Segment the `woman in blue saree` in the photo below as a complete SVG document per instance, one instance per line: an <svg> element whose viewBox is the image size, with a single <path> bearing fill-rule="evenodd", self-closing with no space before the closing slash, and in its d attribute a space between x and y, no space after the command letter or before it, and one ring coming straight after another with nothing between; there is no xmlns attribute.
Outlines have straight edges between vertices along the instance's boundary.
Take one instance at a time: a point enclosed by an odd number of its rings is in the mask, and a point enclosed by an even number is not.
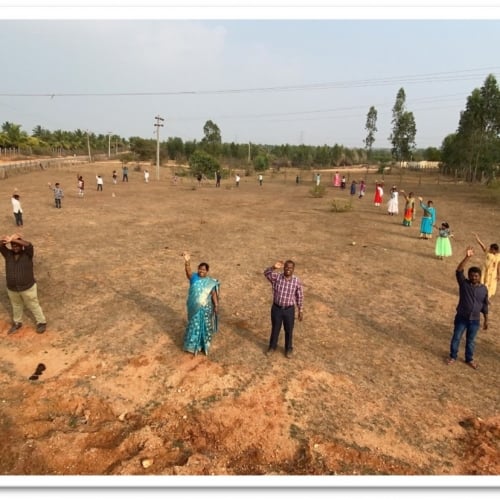
<svg viewBox="0 0 500 500"><path fill-rule="evenodd" d="M428 201L426 206L423 202L423 198L419 197L420 206L424 211L420 227L420 239L432 239L432 233L436 218L436 211L431 200Z"/></svg>
<svg viewBox="0 0 500 500"><path fill-rule="evenodd" d="M190 266L190 254L185 252L183 255L185 260L185 272L190 284L187 300L187 306L188 324L185 332L183 349L195 355L202 350L207 356L210 347L213 335L218 331L218 324L219 281L208 276L209 265L203 262L199 264L197 273L192 273Z"/></svg>

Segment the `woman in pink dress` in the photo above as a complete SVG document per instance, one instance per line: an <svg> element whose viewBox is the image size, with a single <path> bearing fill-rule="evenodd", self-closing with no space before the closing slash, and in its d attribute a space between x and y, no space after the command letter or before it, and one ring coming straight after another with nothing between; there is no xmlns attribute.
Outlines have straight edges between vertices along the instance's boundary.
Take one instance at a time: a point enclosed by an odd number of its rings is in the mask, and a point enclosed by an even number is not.
<svg viewBox="0 0 500 500"><path fill-rule="evenodd" d="M339 175L338 171L337 171L334 176L334 184L333 182L334 187L340 187L341 181L340 175Z"/></svg>

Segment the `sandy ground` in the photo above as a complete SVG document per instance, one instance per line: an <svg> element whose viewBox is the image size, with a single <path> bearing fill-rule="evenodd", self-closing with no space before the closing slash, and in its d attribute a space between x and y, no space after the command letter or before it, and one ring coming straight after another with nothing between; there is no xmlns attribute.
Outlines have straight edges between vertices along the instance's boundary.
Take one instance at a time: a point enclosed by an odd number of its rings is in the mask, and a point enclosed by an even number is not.
<svg viewBox="0 0 500 500"><path fill-rule="evenodd" d="M25 223L22 234L35 245L35 265L40 301L49 322L46 334L37 334L28 311L21 331L7 336L12 314L5 289L0 290L0 434L3 445L0 472L3 476L124 475L166 476L403 475L499 475L500 451L498 296L492 299L489 330L479 332L476 349L477 372L463 363L463 343L458 364L445 365L458 293L453 271L476 230L488 244L498 239L499 206L494 195L483 187L458 184L431 176L393 174L384 176L387 193L392 183L435 202L439 221L448 220L454 233L454 256L442 262L434 258L434 241L418 240L420 209L414 227L402 227L402 199L398 217L373 204L375 173L368 174L368 193L362 201L331 185L326 171L321 180L328 187L323 198L311 197L312 171L296 186L294 172L265 175L262 188L254 177L243 177L239 188L226 179L218 190L210 180L200 187L187 178L174 185L166 168L146 185L141 172L130 170L130 183L111 184L111 174L120 164L103 163L17 175L2 180L2 233L16 232L9 198L16 187L21 194ZM194 262L209 261L211 275L221 281L221 326L208 357L182 352L188 286L180 253L189 250ZM305 290L305 318L295 329L295 357L287 360L281 351L271 359L265 356L270 330L271 287L262 274L265 267L286 258L294 259ZM47 183L59 181L66 192L61 211L55 208ZM87 181L84 199L77 197L76 173ZM37 381L28 380L39 362L47 367ZM330 210L334 198L339 207L352 203L352 209L341 213ZM104 192L96 192L95 174L104 175ZM481 265L483 257L477 244L473 264ZM345 171L359 179L364 172Z"/></svg>

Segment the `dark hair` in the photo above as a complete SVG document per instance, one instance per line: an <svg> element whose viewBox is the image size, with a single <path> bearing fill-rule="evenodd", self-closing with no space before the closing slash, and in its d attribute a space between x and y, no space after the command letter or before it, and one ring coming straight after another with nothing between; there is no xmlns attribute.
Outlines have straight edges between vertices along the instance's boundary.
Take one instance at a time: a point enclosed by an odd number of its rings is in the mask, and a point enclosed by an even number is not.
<svg viewBox="0 0 500 500"><path fill-rule="evenodd" d="M433 204L432 200L428 200L427 204L430 205L428 204Z"/></svg>
<svg viewBox="0 0 500 500"><path fill-rule="evenodd" d="M474 266L469 268L468 273L469 277L472 273L479 273L477 274L481 275L481 269L478 267Z"/></svg>
<svg viewBox="0 0 500 500"><path fill-rule="evenodd" d="M291 260L287 260L284 262L284 266L285 266L288 264L294 265L292 266L295 267L295 262Z"/></svg>
<svg viewBox="0 0 500 500"><path fill-rule="evenodd" d="M446 222L442 222L442 226L446 228L449 228L449 224Z"/></svg>
<svg viewBox="0 0 500 500"><path fill-rule="evenodd" d="M495 243L493 243L490 245L490 249L492 249L498 252L499 250L499 245Z"/></svg>
<svg viewBox="0 0 500 500"><path fill-rule="evenodd" d="M209 264L205 262L201 262L198 266L198 269L200 269L200 267L205 267L208 273L209 269Z"/></svg>
<svg viewBox="0 0 500 500"><path fill-rule="evenodd" d="M19 199L19 195L18 194L14 194L13 196L15 199Z"/></svg>

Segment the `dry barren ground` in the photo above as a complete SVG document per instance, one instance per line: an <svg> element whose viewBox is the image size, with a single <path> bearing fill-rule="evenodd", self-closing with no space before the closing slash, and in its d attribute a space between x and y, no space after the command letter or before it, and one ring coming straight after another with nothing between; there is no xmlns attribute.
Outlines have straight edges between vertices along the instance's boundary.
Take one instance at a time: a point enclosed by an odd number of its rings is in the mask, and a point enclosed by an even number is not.
<svg viewBox="0 0 500 500"><path fill-rule="evenodd" d="M218 475L498 475L500 471L500 383L499 296L492 299L489 331L480 330L476 346L477 372L460 362L450 367L445 364L457 298L454 270L476 230L487 243L500 240L498 198L484 187L457 184L435 176L385 175L386 191L393 184L434 201L439 220L448 220L455 235L453 257L442 262L434 258L434 241L418 240L420 211L414 227L402 227L402 199L399 216L391 217L372 204L375 173L369 173L366 198L352 198L352 210L333 213L330 202L349 203L350 193L332 187L325 171L322 181L328 185L324 198L311 197L312 173L307 173L297 187L294 173L265 175L262 188L254 177L244 177L238 189L227 179L218 190L211 181L200 187L186 177L174 186L166 169L145 185L141 172L130 171L130 183L111 184L111 171L121 169L118 163L101 163L15 175L0 181L2 233L16 232L9 199L15 187L21 193L25 222L23 235L35 245L35 265L40 301L49 322L46 334L36 334L28 312L20 332L7 336L12 314L5 288L0 289L0 475ZM189 249L195 261L207 261L221 284L221 327L208 358L182 352L187 287L181 251ZM305 289L305 320L295 328L295 359L265 357L270 325L271 288L261 272L276 259L292 258ZM47 182L60 182L66 193L61 211L54 208ZM77 196L76 173L87 181L84 199ZM39 362L47 367L37 381L28 380ZM95 174L104 175L104 192L96 192ZM478 245L474 265L483 262ZM348 172L359 179L364 172Z"/></svg>

